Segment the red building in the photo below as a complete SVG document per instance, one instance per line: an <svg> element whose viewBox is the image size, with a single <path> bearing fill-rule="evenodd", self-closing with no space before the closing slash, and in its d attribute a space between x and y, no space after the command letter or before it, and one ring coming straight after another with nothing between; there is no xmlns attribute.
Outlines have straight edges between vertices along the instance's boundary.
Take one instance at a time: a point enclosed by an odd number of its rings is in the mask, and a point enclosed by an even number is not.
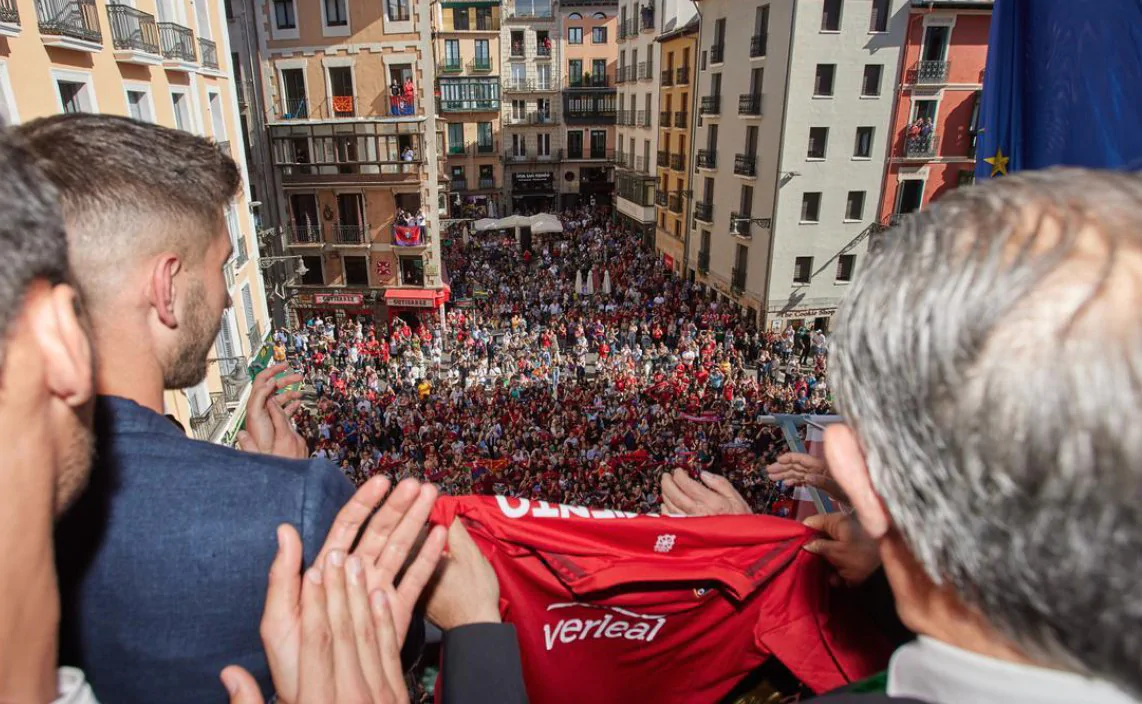
<svg viewBox="0 0 1142 704"><path fill-rule="evenodd" d="M889 222L894 216L919 210L951 189L974 182L976 130L993 0L911 0L909 21L896 88L896 105L892 128L893 140L880 210L882 222Z"/></svg>

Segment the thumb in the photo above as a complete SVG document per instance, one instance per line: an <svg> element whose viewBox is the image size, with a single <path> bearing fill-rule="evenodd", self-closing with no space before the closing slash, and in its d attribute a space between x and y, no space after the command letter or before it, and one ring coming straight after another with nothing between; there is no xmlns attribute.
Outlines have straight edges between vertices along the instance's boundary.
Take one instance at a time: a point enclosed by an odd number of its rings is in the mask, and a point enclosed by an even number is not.
<svg viewBox="0 0 1142 704"><path fill-rule="evenodd" d="M259 453L260 449L256 445L252 437L249 432L243 429L238 432L237 437L237 443L240 450L250 453Z"/></svg>
<svg viewBox="0 0 1142 704"><path fill-rule="evenodd" d="M221 672L220 678L230 695L230 704L264 704L264 700L257 684L251 674L242 667L230 665Z"/></svg>
<svg viewBox="0 0 1142 704"><path fill-rule="evenodd" d="M703 470L700 474L700 478L705 485L723 497L732 498L737 498L738 494L731 483L723 476L715 474L711 472Z"/></svg>
<svg viewBox="0 0 1142 704"><path fill-rule="evenodd" d="M828 561L832 562L832 557L836 555L841 544L837 541L825 539L818 539L810 542L803 546L804 551L823 557Z"/></svg>

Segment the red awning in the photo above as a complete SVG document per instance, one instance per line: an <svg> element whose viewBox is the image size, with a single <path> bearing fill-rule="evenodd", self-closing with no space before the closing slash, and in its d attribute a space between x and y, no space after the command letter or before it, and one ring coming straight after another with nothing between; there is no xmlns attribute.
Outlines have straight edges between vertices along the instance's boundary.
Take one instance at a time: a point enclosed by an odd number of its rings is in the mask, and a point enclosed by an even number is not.
<svg viewBox="0 0 1142 704"><path fill-rule="evenodd" d="M449 299L449 292L442 290L420 289L398 289L394 288L385 290L385 303L391 307L414 308L437 308Z"/></svg>

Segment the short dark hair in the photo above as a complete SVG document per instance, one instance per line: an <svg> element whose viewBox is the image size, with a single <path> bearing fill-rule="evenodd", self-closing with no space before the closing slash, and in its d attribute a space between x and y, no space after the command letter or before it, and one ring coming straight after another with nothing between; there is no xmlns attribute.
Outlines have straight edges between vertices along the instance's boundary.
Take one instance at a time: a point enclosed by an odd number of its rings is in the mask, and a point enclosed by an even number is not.
<svg viewBox="0 0 1142 704"><path fill-rule="evenodd" d="M0 129L0 341L6 340L12 320L18 316L28 287L36 280L45 280L54 285L66 282L68 278L68 259L66 234L55 188L37 165L34 157L26 147L10 130ZM3 342L0 342L0 357L3 353Z"/></svg>
<svg viewBox="0 0 1142 704"><path fill-rule="evenodd" d="M170 249L193 261L206 249L199 236L217 232L221 210L235 197L242 182L237 164L212 141L186 132L120 116L77 113L58 115L34 120L15 128L39 160L42 169L59 190L60 202L71 240L71 252L78 279L87 294L109 282L101 279L133 257Z"/></svg>

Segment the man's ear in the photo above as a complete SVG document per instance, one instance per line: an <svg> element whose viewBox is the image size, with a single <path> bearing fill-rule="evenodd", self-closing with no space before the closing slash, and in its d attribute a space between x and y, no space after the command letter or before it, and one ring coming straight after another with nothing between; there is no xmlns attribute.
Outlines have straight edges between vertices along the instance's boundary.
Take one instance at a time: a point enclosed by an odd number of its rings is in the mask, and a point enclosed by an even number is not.
<svg viewBox="0 0 1142 704"><path fill-rule="evenodd" d="M152 266L148 297L161 323L172 330L178 327L178 320L175 310L176 297L175 278L182 270L182 261L175 253L166 252L156 258Z"/></svg>
<svg viewBox="0 0 1142 704"><path fill-rule="evenodd" d="M78 294L72 286L64 284L49 287L45 284L41 290L28 297L27 317L44 362L46 380L51 393L72 408L78 408L90 402L94 394L92 344L84 322Z"/></svg>
<svg viewBox="0 0 1142 704"><path fill-rule="evenodd" d="M857 517L866 533L874 539L880 539L887 533L890 523L890 518L881 501L875 492L870 479L863 451L853 430L844 424L834 424L826 428L824 436L824 450L830 473L851 501Z"/></svg>

